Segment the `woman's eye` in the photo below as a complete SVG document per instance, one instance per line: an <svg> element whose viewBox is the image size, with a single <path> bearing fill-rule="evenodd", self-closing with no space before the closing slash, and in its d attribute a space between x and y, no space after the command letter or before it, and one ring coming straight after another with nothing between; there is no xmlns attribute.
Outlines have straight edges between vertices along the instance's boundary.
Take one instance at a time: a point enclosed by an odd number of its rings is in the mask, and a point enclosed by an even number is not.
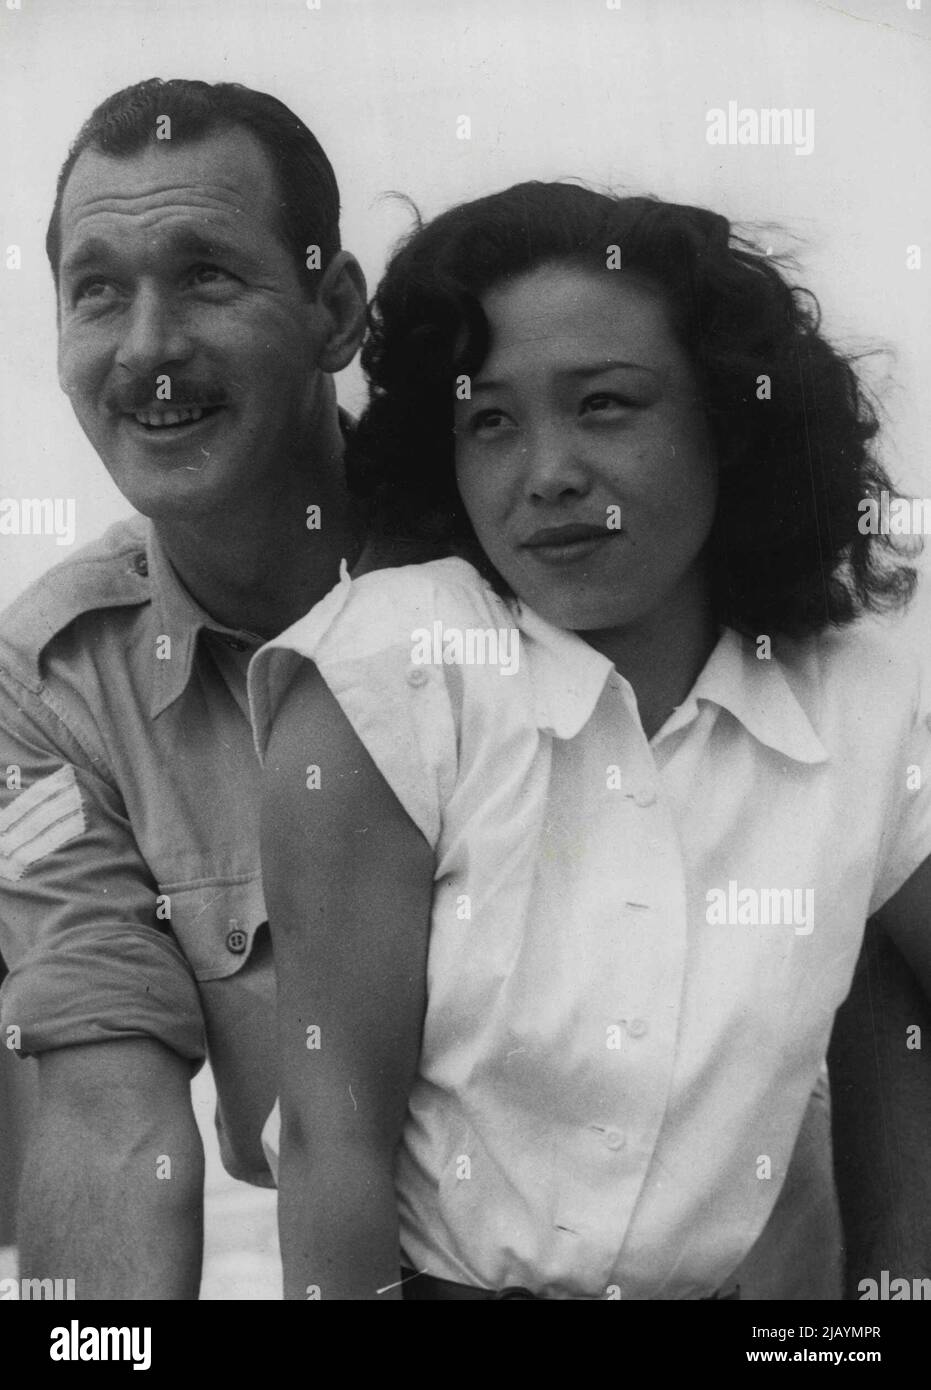
<svg viewBox="0 0 931 1390"><path fill-rule="evenodd" d="M580 413L602 413L615 409L623 409L630 408L633 403L615 394L602 392L587 396L581 403Z"/></svg>
<svg viewBox="0 0 931 1390"><path fill-rule="evenodd" d="M488 431L493 432L506 427L510 422L508 417L502 410L490 408L477 413L470 421L470 428L472 432Z"/></svg>

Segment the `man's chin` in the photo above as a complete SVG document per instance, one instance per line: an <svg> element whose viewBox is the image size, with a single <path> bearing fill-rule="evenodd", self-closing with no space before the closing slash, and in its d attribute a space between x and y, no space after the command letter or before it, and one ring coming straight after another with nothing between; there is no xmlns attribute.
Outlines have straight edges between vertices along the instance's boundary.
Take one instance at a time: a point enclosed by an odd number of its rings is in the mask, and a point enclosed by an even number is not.
<svg viewBox="0 0 931 1390"><path fill-rule="evenodd" d="M225 501L222 484L227 470L216 467L217 460L189 461L181 460L155 468L150 462L133 462L128 466L124 455L118 467L111 470L111 478L121 493L136 511L155 521L191 521L215 514Z"/></svg>
<svg viewBox="0 0 931 1390"><path fill-rule="evenodd" d="M166 429L153 430L151 438L138 432L146 427L122 424L102 442L91 439L116 486L136 510L147 516L196 512L218 503L217 490L229 473L229 441L214 437L183 438L179 436L169 437Z"/></svg>

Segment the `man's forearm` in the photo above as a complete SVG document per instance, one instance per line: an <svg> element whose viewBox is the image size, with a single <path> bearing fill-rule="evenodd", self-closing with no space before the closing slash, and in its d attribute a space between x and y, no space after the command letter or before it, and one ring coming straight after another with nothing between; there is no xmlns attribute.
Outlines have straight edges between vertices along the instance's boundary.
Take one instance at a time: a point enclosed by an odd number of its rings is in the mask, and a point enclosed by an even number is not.
<svg viewBox="0 0 931 1390"><path fill-rule="evenodd" d="M860 965L849 997L838 1014L830 1051L835 1170L845 1234L848 1297L859 1298L862 1279L880 1280L884 1268L892 1278L928 1277L931 1267L931 1006L904 960L875 923L870 923Z"/></svg>
<svg viewBox="0 0 931 1390"><path fill-rule="evenodd" d="M19 1198L18 1236L22 1277L72 1279L77 1300L197 1299L200 1283L203 1223L203 1148L190 1103L187 1065L156 1044L141 1042L103 1044L41 1059L39 1110L29 1139Z"/></svg>

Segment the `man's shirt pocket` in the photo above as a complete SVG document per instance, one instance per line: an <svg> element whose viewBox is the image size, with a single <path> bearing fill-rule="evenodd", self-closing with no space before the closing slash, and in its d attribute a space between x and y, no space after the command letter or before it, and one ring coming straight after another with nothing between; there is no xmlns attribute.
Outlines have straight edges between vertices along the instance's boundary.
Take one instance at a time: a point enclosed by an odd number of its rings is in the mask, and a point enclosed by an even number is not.
<svg viewBox="0 0 931 1390"><path fill-rule="evenodd" d="M163 911L168 916L174 933L199 983L221 979L237 973L250 958L257 930L266 922L267 918L260 877L253 875L221 882L210 881L162 889Z"/></svg>

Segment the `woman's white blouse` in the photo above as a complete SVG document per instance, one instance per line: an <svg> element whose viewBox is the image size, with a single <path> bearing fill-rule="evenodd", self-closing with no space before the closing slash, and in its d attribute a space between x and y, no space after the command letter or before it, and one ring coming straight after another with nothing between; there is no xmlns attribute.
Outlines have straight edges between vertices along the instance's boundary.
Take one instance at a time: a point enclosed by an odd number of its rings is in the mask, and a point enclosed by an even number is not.
<svg viewBox="0 0 931 1390"><path fill-rule="evenodd" d="M650 742L643 733L632 688L605 656L516 603L503 601L464 560L451 559L343 579L313 611L257 654L249 671L250 694L260 757L277 707L302 658L312 659L396 796L436 852L424 1046L396 1168L403 1252L412 1269L489 1288L522 1285L553 1298L700 1299L720 1287L755 1242L774 1206L829 1039L834 1012L848 992L866 921L931 852L929 727L916 664L895 651L894 638L871 625L767 649L725 629L693 690Z"/></svg>

